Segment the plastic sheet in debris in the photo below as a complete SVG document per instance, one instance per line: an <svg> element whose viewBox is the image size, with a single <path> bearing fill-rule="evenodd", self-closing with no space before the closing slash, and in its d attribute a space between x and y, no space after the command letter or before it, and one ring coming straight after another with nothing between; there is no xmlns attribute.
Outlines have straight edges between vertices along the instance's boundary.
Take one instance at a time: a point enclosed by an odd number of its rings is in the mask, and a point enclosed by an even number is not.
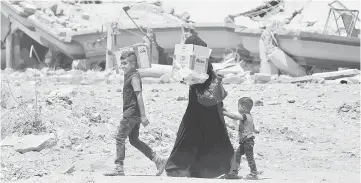
<svg viewBox="0 0 361 183"><path fill-rule="evenodd" d="M183 82L189 85L203 83L208 79L209 75L204 73L202 73L200 74L195 71L188 68L183 68L180 63L177 62L177 60L174 60L173 65L171 77L175 80L179 82Z"/></svg>

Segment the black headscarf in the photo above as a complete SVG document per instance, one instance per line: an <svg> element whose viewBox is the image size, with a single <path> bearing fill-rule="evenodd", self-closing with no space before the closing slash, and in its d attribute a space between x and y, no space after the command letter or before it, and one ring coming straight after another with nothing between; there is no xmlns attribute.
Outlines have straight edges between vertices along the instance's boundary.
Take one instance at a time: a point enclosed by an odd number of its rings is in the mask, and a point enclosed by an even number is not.
<svg viewBox="0 0 361 183"><path fill-rule="evenodd" d="M200 38L196 35L193 35L191 36L186 39L184 44L191 44L200 46L207 47L207 44Z"/></svg>
<svg viewBox="0 0 361 183"><path fill-rule="evenodd" d="M198 89L203 90L209 87L214 77L214 74L213 67L210 60L208 62L208 66L207 73L209 76L209 77L204 83L200 84L194 84L193 86L197 88ZM191 44L200 46L207 47L207 44L200 38L196 35L192 35L186 39L184 44Z"/></svg>

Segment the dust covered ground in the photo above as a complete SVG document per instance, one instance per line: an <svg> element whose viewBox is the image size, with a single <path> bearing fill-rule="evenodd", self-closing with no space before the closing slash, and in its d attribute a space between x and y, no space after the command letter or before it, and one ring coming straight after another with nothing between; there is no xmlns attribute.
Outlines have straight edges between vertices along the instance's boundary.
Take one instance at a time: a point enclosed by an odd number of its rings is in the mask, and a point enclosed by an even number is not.
<svg viewBox="0 0 361 183"><path fill-rule="evenodd" d="M257 105L252 109L255 121L261 132L256 138L255 155L258 169L264 172L256 182L351 182L360 182L360 85L322 84L241 84L239 85L224 85L230 94L225 101L225 106L235 113L237 99L242 96L251 96ZM155 177L156 170L155 165L127 142L125 169L127 177L105 177L101 174L112 169L115 156L115 134L122 115L122 89L121 78L106 79L92 84L71 84L67 81L61 82L60 76L45 76L41 74L38 77L38 106L40 106L38 129L42 129L46 133L55 133L58 143L39 152L18 153L12 146L1 146L1 182L68 182L143 182L147 181L166 182L225 182L234 180L210 179L170 178L165 176ZM147 117L151 122L149 126L141 129L140 138L166 157L172 149L178 127L187 105L188 86L180 84L152 84L150 79L143 84ZM24 134L32 130L35 100L35 84L34 77L25 73L2 73L1 120L1 138ZM237 126L234 121L226 119L230 137L235 148L237 144ZM245 176L249 171L245 158L243 158L240 175ZM70 175L62 173L73 165L74 169ZM248 182L248 180L235 180L241 182Z"/></svg>

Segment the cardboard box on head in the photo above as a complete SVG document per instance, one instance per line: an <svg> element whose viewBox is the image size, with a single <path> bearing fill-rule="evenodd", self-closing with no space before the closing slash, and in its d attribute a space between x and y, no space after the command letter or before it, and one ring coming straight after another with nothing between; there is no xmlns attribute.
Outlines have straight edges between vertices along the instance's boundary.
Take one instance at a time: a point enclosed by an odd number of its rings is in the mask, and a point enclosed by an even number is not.
<svg viewBox="0 0 361 183"><path fill-rule="evenodd" d="M181 68L187 68L191 70L193 70L199 74L206 73L207 73L208 63L210 55L212 50L206 47L196 45L188 44L177 44L175 45L174 58L176 63L180 64Z"/></svg>
<svg viewBox="0 0 361 183"><path fill-rule="evenodd" d="M137 59L138 68L141 69L147 68L151 68L151 57L149 49L146 45L142 44L138 44L127 47L120 48L116 53L115 52L118 67L120 67L121 63L121 62L120 58L123 52L128 51L133 51L136 53Z"/></svg>
<svg viewBox="0 0 361 183"><path fill-rule="evenodd" d="M207 73L209 58L212 50L206 47L190 44L175 44L174 58L172 72L171 77L178 81L184 82L190 85L198 83L202 83L209 77Z"/></svg>

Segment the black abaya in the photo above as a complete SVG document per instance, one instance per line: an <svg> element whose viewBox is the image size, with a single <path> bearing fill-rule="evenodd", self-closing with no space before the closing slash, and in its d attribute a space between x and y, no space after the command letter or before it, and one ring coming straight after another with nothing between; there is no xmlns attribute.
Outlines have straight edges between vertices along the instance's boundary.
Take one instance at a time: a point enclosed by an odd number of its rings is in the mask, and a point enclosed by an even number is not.
<svg viewBox="0 0 361 183"><path fill-rule="evenodd" d="M197 100L196 92L194 87L190 87L189 94L189 102L178 131L176 141L165 168L167 172L170 172L178 170L182 170L189 171L193 177L212 178L217 177L228 172L230 168L230 162L234 151L228 135L224 120L221 109L220 104L210 107L206 107L200 104Z"/></svg>

